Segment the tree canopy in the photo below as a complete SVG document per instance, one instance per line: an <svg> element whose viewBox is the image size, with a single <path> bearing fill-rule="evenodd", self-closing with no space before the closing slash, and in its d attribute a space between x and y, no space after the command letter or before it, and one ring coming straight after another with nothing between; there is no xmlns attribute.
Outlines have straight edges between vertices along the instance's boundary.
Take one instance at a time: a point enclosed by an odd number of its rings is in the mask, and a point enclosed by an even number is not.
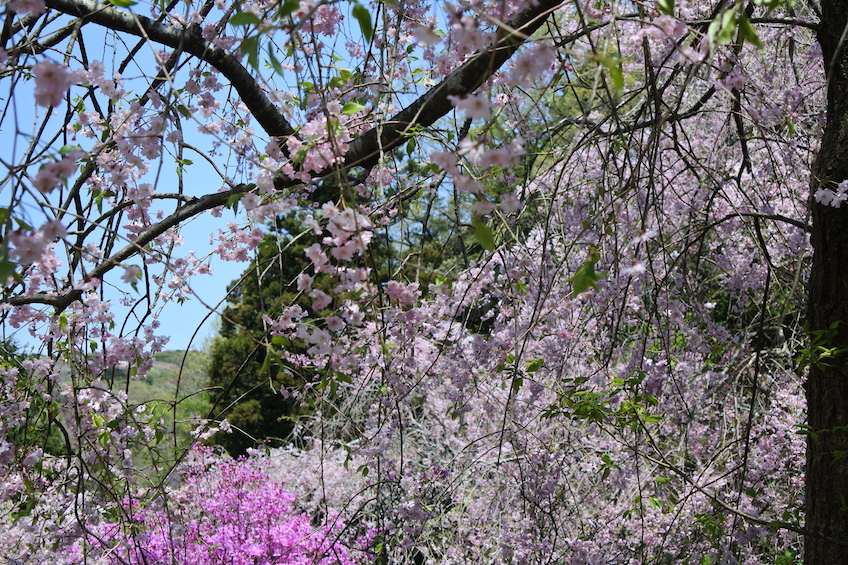
<svg viewBox="0 0 848 565"><path fill-rule="evenodd" d="M846 135L848 5L842 0L686 1L464 0L439 6L416 0L137 2L130 0L11 0L3 4L0 61L3 187L0 209L0 318L7 341L25 336L40 347L23 355L10 341L0 358L0 522L7 533L0 550L24 563L808 563L848 563L848 433L848 277ZM190 402L171 400L172 416L113 387L115 371L142 380L176 328L159 325L162 310L188 300L221 260L249 264L218 312L222 323L209 368L214 407L191 417L194 438L249 457L236 460L203 445L173 453ZM218 221L208 257L184 239L188 224Z"/></svg>

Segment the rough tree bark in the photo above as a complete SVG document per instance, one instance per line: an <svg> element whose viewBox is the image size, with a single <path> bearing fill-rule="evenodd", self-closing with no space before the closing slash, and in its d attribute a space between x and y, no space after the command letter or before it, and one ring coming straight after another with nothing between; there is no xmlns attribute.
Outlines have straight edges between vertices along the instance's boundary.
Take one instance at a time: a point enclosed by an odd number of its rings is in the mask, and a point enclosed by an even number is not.
<svg viewBox="0 0 848 565"><path fill-rule="evenodd" d="M805 564L810 565L848 564L848 355L840 354L825 366L811 366L806 387L810 433L807 442L806 493L805 504L807 534L805 541ZM823 332L838 323L838 330L834 337L824 337L818 341L825 347L848 348L848 207L835 208L812 202L813 225L811 238L814 251L809 289L808 322L810 332ZM848 178L848 51L844 46L848 20L848 0L824 0L821 4L821 25L818 36L823 51L827 78L827 121L819 152L812 168L811 181L812 194L821 187L835 188L836 184Z"/></svg>

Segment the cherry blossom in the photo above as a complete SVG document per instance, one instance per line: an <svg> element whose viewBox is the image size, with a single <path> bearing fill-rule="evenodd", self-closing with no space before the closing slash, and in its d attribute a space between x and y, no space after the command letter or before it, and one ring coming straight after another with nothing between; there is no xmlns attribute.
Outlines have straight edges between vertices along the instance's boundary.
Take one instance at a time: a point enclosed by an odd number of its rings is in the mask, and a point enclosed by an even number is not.
<svg viewBox="0 0 848 565"><path fill-rule="evenodd" d="M57 106L61 103L71 85L72 76L68 68L61 64L49 60L45 60L34 65L32 71L36 82L35 95L36 104L47 107ZM40 6L43 12L43 1Z"/></svg>
<svg viewBox="0 0 848 565"><path fill-rule="evenodd" d="M491 108L489 103L485 96L481 95L472 95L463 97L451 96L449 98L455 107L465 112L466 116L471 119L488 119L491 114Z"/></svg>

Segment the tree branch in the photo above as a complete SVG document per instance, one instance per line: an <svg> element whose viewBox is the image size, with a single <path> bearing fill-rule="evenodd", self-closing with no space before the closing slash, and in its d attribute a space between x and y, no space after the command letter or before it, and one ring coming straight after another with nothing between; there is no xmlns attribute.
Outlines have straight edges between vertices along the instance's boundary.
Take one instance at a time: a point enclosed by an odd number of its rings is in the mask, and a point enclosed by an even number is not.
<svg viewBox="0 0 848 565"><path fill-rule="evenodd" d="M402 144L412 127L428 127L454 108L448 97L471 94L488 80L545 21L564 0L543 0L516 16L503 29L504 34L491 49L478 54L455 70L441 82L398 113L388 122L366 132L351 143L343 168L374 166L382 154ZM269 135L284 136L295 134L290 124L281 116L254 79L232 55L212 45L195 34L111 8L99 6L90 0L46 0L49 7L117 31L148 37L152 40L174 48L179 48L213 65L231 81ZM232 189L196 198L179 207L174 213L141 233L125 247L100 263L88 276L99 279L122 262L143 251L146 245L171 228L192 217L225 204L231 196L252 190L253 185L240 185ZM53 306L59 313L81 297L83 290L75 289L59 295L43 293L7 298L5 302L14 306L39 303ZM281 177L275 184L278 189L290 188L300 182ZM320 179L339 172L331 167L315 175Z"/></svg>
<svg viewBox="0 0 848 565"><path fill-rule="evenodd" d="M411 104L392 117L390 121L365 133L351 143L344 164L346 168L357 166L368 168L374 165L382 154L404 143L413 126L428 127L454 108L448 97L469 95L486 82L545 21L550 14L562 4L564 0L543 0L518 15L501 30L507 33L488 51L479 53L455 70L450 75Z"/></svg>
<svg viewBox="0 0 848 565"><path fill-rule="evenodd" d="M295 131L291 125L268 97L257 81L233 55L202 38L196 26L191 26L186 30L181 30L169 25L156 22L146 17L98 4L91 0L46 0L46 5L50 8L81 19L85 22L95 23L110 29L146 38L175 49L180 49L212 65L228 79L265 132L273 137L285 137L293 135Z"/></svg>
<svg viewBox="0 0 848 565"><path fill-rule="evenodd" d="M122 262L143 251L146 246L169 229L178 225L184 221L211 209L225 204L231 195L247 192L252 189L255 185L240 185L230 190L206 195L199 198L194 198L184 205L180 207L172 214L158 223L139 233L137 237L120 250L97 265L88 275L89 279L102 279L104 275ZM58 313L64 310L72 303L82 297L83 291L75 288L62 294L37 293L29 296L21 296L11 297L2 301L14 306L29 304L43 304L53 306Z"/></svg>

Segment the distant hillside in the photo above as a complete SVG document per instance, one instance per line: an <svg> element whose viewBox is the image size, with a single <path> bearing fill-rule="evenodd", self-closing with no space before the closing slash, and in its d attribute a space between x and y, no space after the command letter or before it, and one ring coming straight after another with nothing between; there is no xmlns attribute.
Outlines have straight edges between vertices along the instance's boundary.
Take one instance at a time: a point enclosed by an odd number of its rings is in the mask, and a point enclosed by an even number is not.
<svg viewBox="0 0 848 565"><path fill-rule="evenodd" d="M147 384L153 389L170 393L172 400L174 395L179 389L179 395L193 394L207 387L207 378L208 356L205 352L192 350L187 352L181 351L166 351L155 354L156 363L148 373L147 377L139 382Z"/></svg>
<svg viewBox="0 0 848 565"><path fill-rule="evenodd" d="M144 379L131 379L127 383L126 374L116 376L112 385L113 390L126 390L130 406L145 406L144 413L156 415L154 420L163 422L161 438L156 439L154 445L144 446L134 449L136 463L139 467L149 469L148 476L160 475L169 468L174 458L178 458L196 439L190 434L196 428L196 418L206 418L211 407L210 396L206 391L208 354L198 351L165 351L155 355L156 362Z"/></svg>
<svg viewBox="0 0 848 565"><path fill-rule="evenodd" d="M178 407L178 419L182 416L198 416L205 417L209 407L208 396L206 392L208 357L206 353L198 351L165 351L155 355L156 362L143 379L130 379L127 384L126 374L116 375L112 386L113 390L127 390L130 405L137 405L153 402L160 402L172 405L176 402Z"/></svg>

